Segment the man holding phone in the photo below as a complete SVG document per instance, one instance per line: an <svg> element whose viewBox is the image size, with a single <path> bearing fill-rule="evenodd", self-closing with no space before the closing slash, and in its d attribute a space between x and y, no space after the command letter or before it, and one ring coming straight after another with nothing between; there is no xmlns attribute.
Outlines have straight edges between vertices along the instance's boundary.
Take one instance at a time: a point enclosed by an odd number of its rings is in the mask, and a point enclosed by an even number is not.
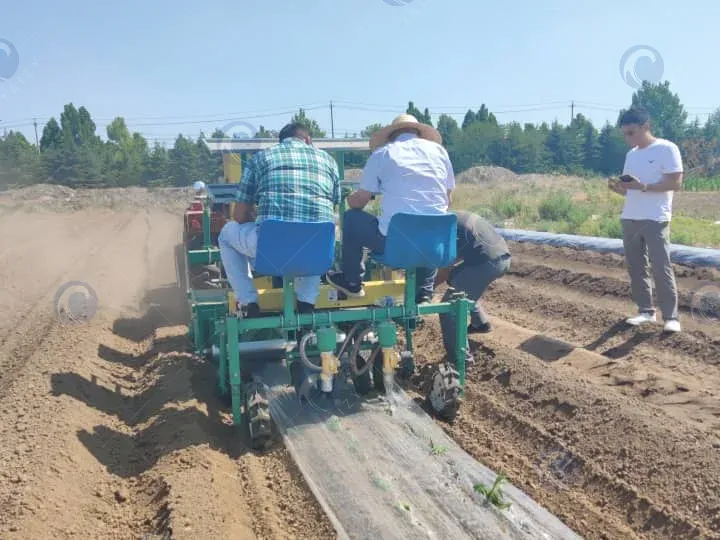
<svg viewBox="0 0 720 540"><path fill-rule="evenodd" d="M622 217L624 251L630 277L632 296L639 309L639 315L626 319L628 324L635 326L656 322L656 312L652 302L652 285L650 269L654 278L659 307L665 323L664 330L668 332L680 332L681 328L678 315L678 297L675 277L670 258L670 225L672 214L673 193L682 187L683 167L680 152L677 145L667 140L652 136L649 125L649 116L645 108L633 107L622 114L619 122L625 138L631 148L626 157L623 174L619 179L613 178L609 179L609 189L626 197Z"/></svg>

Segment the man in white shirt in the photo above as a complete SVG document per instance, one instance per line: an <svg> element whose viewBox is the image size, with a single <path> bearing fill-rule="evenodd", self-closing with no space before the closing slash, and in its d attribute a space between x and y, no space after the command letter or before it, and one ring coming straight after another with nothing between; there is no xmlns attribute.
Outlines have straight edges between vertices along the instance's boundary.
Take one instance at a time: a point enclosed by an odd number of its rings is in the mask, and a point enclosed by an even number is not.
<svg viewBox="0 0 720 540"><path fill-rule="evenodd" d="M622 217L624 250L630 276L632 296L639 309L639 315L628 319L627 323L634 326L656 322L656 314L652 302L652 282L650 276L651 266L657 292L658 302L665 324L664 329L668 332L679 332L681 328L678 317L678 297L675 277L670 258L670 225L672 214L673 192L681 188L683 176L683 167L681 155L677 145L664 139L653 137L649 127L649 115L644 108L634 107L624 113L619 120L626 140L632 148L626 156L623 174L620 179L610 179L609 188L626 197Z"/></svg>
<svg viewBox="0 0 720 540"><path fill-rule="evenodd" d="M342 234L342 272L329 272L326 277L327 282L350 297L363 297L362 280L364 273L363 248L369 248L373 253L383 254L389 222L395 213L447 214L451 199L451 193L455 186L454 171L446 150L441 144L442 138L437 130L428 125L420 123L412 115L404 114L397 117L391 125L379 131L371 138L370 145L372 152L364 169L358 189L346 198L350 209L345 213ZM424 269L417 270L418 302L429 300L433 293L436 270ZM362 210L375 195L382 195L380 219Z"/></svg>

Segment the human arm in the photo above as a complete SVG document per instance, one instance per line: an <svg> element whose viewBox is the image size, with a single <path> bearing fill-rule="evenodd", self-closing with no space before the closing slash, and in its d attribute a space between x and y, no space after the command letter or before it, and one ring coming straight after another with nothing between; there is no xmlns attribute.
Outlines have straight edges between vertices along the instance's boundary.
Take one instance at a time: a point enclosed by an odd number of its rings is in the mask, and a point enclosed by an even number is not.
<svg viewBox="0 0 720 540"><path fill-rule="evenodd" d="M256 171L257 169L255 157L246 165L235 199L235 203L233 211L233 219L240 224L255 221L257 214L257 210L255 206L257 193L257 176Z"/></svg>
<svg viewBox="0 0 720 540"><path fill-rule="evenodd" d="M634 179L632 181L624 183L626 188L627 189L639 190L646 192L666 192L679 190L682 186L683 174L682 172L664 173L662 178L659 182L651 184L646 184Z"/></svg>
<svg viewBox="0 0 720 540"><path fill-rule="evenodd" d="M445 180L446 190L447 188L448 205L452 207L453 197L453 193L456 186L456 182L454 173L454 169L452 163L446 150L443 147L443 160L445 165L446 173Z"/></svg>
<svg viewBox="0 0 720 540"><path fill-rule="evenodd" d="M665 148L661 160L663 176L659 182L648 184L641 182L636 179L627 183L627 188L639 190L647 192L665 192L678 190L682 187L683 175L683 169L682 160L679 149L676 145L672 144Z"/></svg>
<svg viewBox="0 0 720 540"><path fill-rule="evenodd" d="M382 155L382 150L378 150L370 156L363 170L358 189L356 190L347 197L347 202L349 207L355 209L363 209L380 191L380 172Z"/></svg>

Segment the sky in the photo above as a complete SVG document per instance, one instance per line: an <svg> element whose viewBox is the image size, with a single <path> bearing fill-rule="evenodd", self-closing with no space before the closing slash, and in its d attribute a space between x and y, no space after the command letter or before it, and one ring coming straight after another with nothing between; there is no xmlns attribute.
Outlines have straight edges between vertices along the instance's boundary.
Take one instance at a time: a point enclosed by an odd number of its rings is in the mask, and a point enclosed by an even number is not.
<svg viewBox="0 0 720 540"><path fill-rule="evenodd" d="M354 135L373 122L388 123L412 101L422 109L428 106L435 122L440 112L451 113L460 123L467 109L486 104L501 122L570 122L572 105L599 126L616 120L619 109L629 105L636 80L668 80L690 114L703 122L720 103L720 71L715 58L720 47L720 1L607 0L603 2L510 0L495 2L472 0L175 0L129 0L115 3L86 0L4 0L0 15L0 77L10 77L0 81L0 128L19 130L34 142L33 118L37 118L39 136L49 117L58 117L66 103L87 107L104 139L106 125L116 116L124 116L131 131L140 132L150 140L170 144L179 133L193 137L232 124L230 131L249 133L261 126L279 130L301 106L331 135L331 102L336 136ZM621 73L622 57L633 47L637 48L625 63L628 83Z"/></svg>

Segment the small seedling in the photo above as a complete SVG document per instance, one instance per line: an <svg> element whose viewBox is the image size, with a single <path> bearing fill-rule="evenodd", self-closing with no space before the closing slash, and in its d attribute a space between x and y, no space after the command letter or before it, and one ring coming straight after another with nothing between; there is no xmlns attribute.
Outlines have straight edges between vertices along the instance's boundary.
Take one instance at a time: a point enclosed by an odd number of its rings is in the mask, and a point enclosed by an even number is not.
<svg viewBox="0 0 720 540"><path fill-rule="evenodd" d="M341 426L340 420L337 416L333 415L327 422L328 428L333 431L337 431L340 430Z"/></svg>
<svg viewBox="0 0 720 540"><path fill-rule="evenodd" d="M491 488L488 488L482 484L476 484L473 490L485 496L487 502L488 502L500 509L506 509L510 507L512 503L507 502L503 502L503 495L501 489L501 485L507 481L506 475L501 471L497 476Z"/></svg>
<svg viewBox="0 0 720 540"><path fill-rule="evenodd" d="M391 485L389 481L376 474L373 474L372 481L375 486L376 487L385 491L391 491Z"/></svg>
<svg viewBox="0 0 720 540"><path fill-rule="evenodd" d="M409 503L407 502L398 502L396 506L397 506L398 509L403 510L407 512L409 512L411 511L411 507Z"/></svg>
<svg viewBox="0 0 720 540"><path fill-rule="evenodd" d="M445 446L437 445L435 445L431 440L431 450L432 454L437 456L445 454L447 452L447 448Z"/></svg>

